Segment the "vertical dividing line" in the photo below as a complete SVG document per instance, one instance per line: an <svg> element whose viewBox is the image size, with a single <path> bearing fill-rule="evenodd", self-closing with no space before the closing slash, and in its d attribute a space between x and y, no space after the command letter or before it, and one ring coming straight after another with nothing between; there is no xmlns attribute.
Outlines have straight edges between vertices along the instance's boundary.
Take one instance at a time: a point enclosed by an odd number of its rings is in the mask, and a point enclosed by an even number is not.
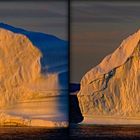
<svg viewBox="0 0 140 140"><path fill-rule="evenodd" d="M71 8L70 4L70 0L68 0L68 119L69 123L68 130L68 136L70 136L70 53L71 41L70 32L71 34L70 29L71 15L70 13L71 11L70 7Z"/></svg>

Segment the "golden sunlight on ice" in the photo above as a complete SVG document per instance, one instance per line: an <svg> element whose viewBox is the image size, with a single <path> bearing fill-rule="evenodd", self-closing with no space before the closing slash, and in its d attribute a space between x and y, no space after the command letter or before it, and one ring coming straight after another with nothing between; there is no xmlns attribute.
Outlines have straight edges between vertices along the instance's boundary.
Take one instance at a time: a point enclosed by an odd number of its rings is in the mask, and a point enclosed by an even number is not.
<svg viewBox="0 0 140 140"><path fill-rule="evenodd" d="M111 124L140 124L140 64L140 30L134 34L129 37L123 41L119 47L111 54L104 58L102 62L98 65L85 74L81 81L81 88L78 94L78 97L81 111L84 117L84 123Z"/></svg>
<svg viewBox="0 0 140 140"><path fill-rule="evenodd" d="M68 125L66 121L59 119L64 117L59 109L58 101L59 103L59 97L56 96L59 94L58 87L58 78L57 74L43 75L41 72L41 67L40 60L42 55L39 49L33 45L29 39L25 36L21 34L17 34L10 31L4 29L0 29L0 125L18 125L35 126L58 127L65 127Z"/></svg>

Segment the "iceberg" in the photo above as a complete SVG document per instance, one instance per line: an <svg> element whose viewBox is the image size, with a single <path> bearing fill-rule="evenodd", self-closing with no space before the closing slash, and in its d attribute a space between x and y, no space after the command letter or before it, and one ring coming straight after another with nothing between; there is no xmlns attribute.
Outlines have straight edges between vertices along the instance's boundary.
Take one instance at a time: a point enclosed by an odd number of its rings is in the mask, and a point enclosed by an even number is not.
<svg viewBox="0 0 140 140"><path fill-rule="evenodd" d="M4 23L0 23L0 98L0 125L7 125L14 126L12 125L34 126L57 127L64 127L68 126L68 107L67 103L68 99L67 64L67 58L68 42L60 39L54 36L45 34L43 33L27 31L22 29L13 27Z"/></svg>
<svg viewBox="0 0 140 140"><path fill-rule="evenodd" d="M81 81L81 85L80 90L77 95L79 102L80 107L82 114L84 117L84 123L111 124L140 124L140 85L139 87L140 81L140 29L137 32L125 39L115 51L104 58L100 64L96 66L84 75Z"/></svg>

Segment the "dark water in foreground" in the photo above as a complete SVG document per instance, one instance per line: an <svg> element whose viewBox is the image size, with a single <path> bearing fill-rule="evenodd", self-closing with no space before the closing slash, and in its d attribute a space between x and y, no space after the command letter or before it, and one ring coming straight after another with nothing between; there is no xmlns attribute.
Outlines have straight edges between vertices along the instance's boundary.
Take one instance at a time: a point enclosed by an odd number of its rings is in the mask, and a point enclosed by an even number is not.
<svg viewBox="0 0 140 140"><path fill-rule="evenodd" d="M129 125L117 126L106 126L84 125L71 125L70 131L70 135L71 139L75 140L79 139L81 140L85 139L98 140L140 140L140 124L139 126L133 125L135 126L131 125L127 126Z"/></svg>
<svg viewBox="0 0 140 140"><path fill-rule="evenodd" d="M68 136L68 130L65 128L55 129L39 128L23 127L1 127L0 130L0 140L55 140L59 139L63 140L67 140Z"/></svg>
<svg viewBox="0 0 140 140"><path fill-rule="evenodd" d="M87 140L85 139L92 140L140 140L140 125L120 125L122 126L117 125L113 126L109 125L104 126L102 125L83 125L77 124L83 121L83 117L81 112L80 110L79 103L77 97L78 96L72 95L69 96L70 100L70 133L70 138L73 140Z"/></svg>
<svg viewBox="0 0 140 140"><path fill-rule="evenodd" d="M108 126L82 125L71 125L69 131L69 133L67 128L54 129L29 127L0 127L0 140L60 140L67 140L69 135L69 137L70 139L75 140L87 140L85 139L94 140L140 140L140 126L117 126Z"/></svg>

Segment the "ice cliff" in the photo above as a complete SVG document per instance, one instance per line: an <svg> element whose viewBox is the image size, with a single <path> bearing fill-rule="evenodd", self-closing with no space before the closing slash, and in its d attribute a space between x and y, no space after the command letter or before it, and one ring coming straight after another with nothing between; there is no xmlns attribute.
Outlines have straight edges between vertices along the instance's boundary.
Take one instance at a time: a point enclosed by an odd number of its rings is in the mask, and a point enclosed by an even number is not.
<svg viewBox="0 0 140 140"><path fill-rule="evenodd" d="M109 123L111 119L115 119L111 123L123 123L125 120L128 124L130 119L134 121L130 123L134 123L137 120L140 124L140 30L135 33L124 40L118 48L111 54L105 57L100 64L95 67L85 74L81 81L81 88L77 96L79 101L80 108L85 120L91 120L96 123L105 123L103 122Z"/></svg>
<svg viewBox="0 0 140 140"><path fill-rule="evenodd" d="M41 33L27 31L22 29L16 28L6 24L0 23L0 115L0 125L4 125L7 123L11 125L16 124L25 125L27 119L27 126L45 126L49 127L67 126L67 104L63 101L67 100L67 46L67 42L59 39L53 36Z"/></svg>

